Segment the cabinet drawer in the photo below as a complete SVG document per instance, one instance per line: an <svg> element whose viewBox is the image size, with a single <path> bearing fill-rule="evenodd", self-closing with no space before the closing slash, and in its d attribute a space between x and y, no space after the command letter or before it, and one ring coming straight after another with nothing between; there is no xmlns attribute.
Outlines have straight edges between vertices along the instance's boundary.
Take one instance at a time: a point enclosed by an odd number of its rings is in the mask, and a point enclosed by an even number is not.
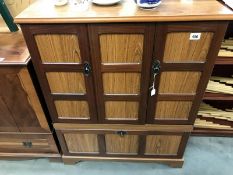
<svg viewBox="0 0 233 175"><path fill-rule="evenodd" d="M71 125L65 124L55 124L56 131L62 148L63 153L66 155L101 156L105 156L109 157L113 156L138 157L159 157L170 158L182 157L187 140L189 131L191 131L192 126L173 126L168 128L164 125L113 125L109 126L104 124L98 125L81 125L75 124Z"/></svg>
<svg viewBox="0 0 233 175"><path fill-rule="evenodd" d="M6 133L8 134L3 133L5 134L0 134L0 153L58 153L57 147L51 134L22 134Z"/></svg>

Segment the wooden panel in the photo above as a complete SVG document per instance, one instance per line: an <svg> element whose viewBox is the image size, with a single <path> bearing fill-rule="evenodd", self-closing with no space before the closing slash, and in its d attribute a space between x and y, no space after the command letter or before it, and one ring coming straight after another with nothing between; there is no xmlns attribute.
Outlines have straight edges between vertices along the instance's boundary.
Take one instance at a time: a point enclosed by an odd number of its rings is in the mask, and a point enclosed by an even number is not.
<svg viewBox="0 0 233 175"><path fill-rule="evenodd" d="M47 72L46 75L50 88L51 92L54 93L82 93L82 94L86 93L86 89L84 79L84 77L82 73L68 72Z"/></svg>
<svg viewBox="0 0 233 175"><path fill-rule="evenodd" d="M41 105L36 91L29 73L27 69L28 68L22 68L18 74L20 80L22 85L22 87L27 95L28 100L30 105L33 109L42 128L46 129L50 131L47 120Z"/></svg>
<svg viewBox="0 0 233 175"><path fill-rule="evenodd" d="M213 37L213 33L211 32L203 32L202 31L200 40L190 40L190 34L192 33L186 32L172 32L167 34L167 38L166 40L164 56L163 61L166 62L205 62L210 46Z"/></svg>
<svg viewBox="0 0 233 175"><path fill-rule="evenodd" d="M55 105L57 110L58 116L60 118L69 118L88 119L90 118L89 111L88 103L85 101L55 101Z"/></svg>
<svg viewBox="0 0 233 175"><path fill-rule="evenodd" d="M167 119L165 120L174 119L188 119L190 110L191 110L192 102L188 101L158 101L156 105L155 119Z"/></svg>
<svg viewBox="0 0 233 175"><path fill-rule="evenodd" d="M38 47L42 62L46 63L47 62L53 62L76 63L80 63L81 61L81 57L79 45L78 38L76 35L70 34L45 34L41 35L36 35L35 38Z"/></svg>
<svg viewBox="0 0 233 175"><path fill-rule="evenodd" d="M200 80L201 72L181 71L170 71L168 72L162 72L161 74L159 88L159 94L168 93L175 93L179 94L180 93L195 94L196 92L199 81Z"/></svg>
<svg viewBox="0 0 233 175"><path fill-rule="evenodd" d="M141 75L138 73L104 73L103 76L103 83L104 93L107 94L139 94L140 92L140 79Z"/></svg>
<svg viewBox="0 0 233 175"><path fill-rule="evenodd" d="M119 119L120 120L134 120L138 119L138 110L139 104L138 102L134 102L118 101L106 101L105 103L105 107L106 119L113 120L113 119L115 120Z"/></svg>
<svg viewBox="0 0 233 175"><path fill-rule="evenodd" d="M1 101L7 109L8 109L16 124L20 129L20 130L24 131L24 129L28 127L41 130L42 131L47 130L48 128L44 114L41 108L40 103L36 95L36 93L31 80L27 71L26 68L21 70L16 68L12 69L13 68L6 68L2 67L0 70L0 93ZM7 116L3 115L2 117Z"/></svg>
<svg viewBox="0 0 233 175"><path fill-rule="evenodd" d="M0 96L0 128L4 128L0 130L3 131L9 131L5 128L9 128L11 132L12 131L19 131L19 130L12 114L6 103L4 101L3 97Z"/></svg>
<svg viewBox="0 0 233 175"><path fill-rule="evenodd" d="M114 134L107 134L105 135L106 149L106 153L109 154L137 154L138 150L139 142L138 144L139 140L138 136L134 135L127 135L121 136Z"/></svg>
<svg viewBox="0 0 233 175"><path fill-rule="evenodd" d="M148 155L175 155L179 152L178 151L180 144L182 136L177 136L163 135L159 135L153 136L155 135L148 135L150 136L146 136L146 145L145 154Z"/></svg>
<svg viewBox="0 0 233 175"><path fill-rule="evenodd" d="M65 134L64 135L65 139L68 149L70 153L97 153L99 152L97 136L96 134L80 134L74 133L76 134L67 133Z"/></svg>
<svg viewBox="0 0 233 175"><path fill-rule="evenodd" d="M141 125L123 124L110 124L112 125L106 124L85 124L65 123L54 123L53 125L56 130L65 130L84 131L99 131L103 130L108 131L114 131L112 130L120 131L124 130L131 131L145 131L154 132L158 131L163 132L190 132L193 130L193 126L191 125L170 125L150 124Z"/></svg>
<svg viewBox="0 0 233 175"><path fill-rule="evenodd" d="M100 43L101 57L102 63L140 63L142 62L143 48L143 40L144 38L142 34L103 34L101 35L100 36Z"/></svg>

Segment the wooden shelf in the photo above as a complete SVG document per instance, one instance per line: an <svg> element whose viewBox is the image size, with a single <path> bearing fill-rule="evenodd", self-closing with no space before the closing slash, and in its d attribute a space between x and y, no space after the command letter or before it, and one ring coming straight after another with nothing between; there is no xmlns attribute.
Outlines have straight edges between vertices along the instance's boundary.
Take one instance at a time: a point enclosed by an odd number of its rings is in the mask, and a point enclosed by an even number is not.
<svg viewBox="0 0 233 175"><path fill-rule="evenodd" d="M206 92L203 98L203 100L233 100L233 95L229 94L217 93Z"/></svg>
<svg viewBox="0 0 233 175"><path fill-rule="evenodd" d="M191 135L196 136L216 136L233 137L233 122L228 121L219 119L212 118L208 118L200 116L198 116L197 120L202 121L206 121L206 127L203 123L203 125L197 122L196 121L194 125L194 129L191 134ZM216 128L213 127L216 125Z"/></svg>
<svg viewBox="0 0 233 175"><path fill-rule="evenodd" d="M212 136L227 137L233 137L233 131L225 130L210 129L204 128L198 128L194 127L194 129L191 134L193 136Z"/></svg>
<svg viewBox="0 0 233 175"><path fill-rule="evenodd" d="M218 56L216 60L215 65L233 65L233 57L228 57Z"/></svg>

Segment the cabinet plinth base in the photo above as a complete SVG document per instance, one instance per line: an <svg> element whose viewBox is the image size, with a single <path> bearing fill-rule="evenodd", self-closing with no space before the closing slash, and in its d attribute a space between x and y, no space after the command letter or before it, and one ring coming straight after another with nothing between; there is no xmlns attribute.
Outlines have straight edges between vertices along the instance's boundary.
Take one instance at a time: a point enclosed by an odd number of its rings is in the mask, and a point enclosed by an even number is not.
<svg viewBox="0 0 233 175"><path fill-rule="evenodd" d="M178 168L182 168L184 161L184 159L183 158L179 159L175 159L157 158L135 158L117 157L100 157L82 156L67 156L63 155L62 157L64 164L75 164L81 161L95 160L98 161L122 161L145 162L149 162L160 163L165 164L171 167Z"/></svg>

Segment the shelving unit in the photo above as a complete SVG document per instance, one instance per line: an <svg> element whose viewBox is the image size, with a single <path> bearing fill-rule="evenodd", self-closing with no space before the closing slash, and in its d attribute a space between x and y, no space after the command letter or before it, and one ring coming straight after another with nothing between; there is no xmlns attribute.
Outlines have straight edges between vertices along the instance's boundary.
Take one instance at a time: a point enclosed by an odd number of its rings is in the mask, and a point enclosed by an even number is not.
<svg viewBox="0 0 233 175"><path fill-rule="evenodd" d="M198 115L194 125L194 130L191 135L206 136L229 136L233 137L233 121L226 120L225 116L221 117L216 117L209 115ZM219 54L216 60L214 69L213 70L212 76L228 77L232 77L233 73L233 23L231 22L228 27L228 29L226 33L225 39L222 44ZM225 109L232 109L233 107L233 94L225 93L215 93L208 91L207 90L203 98L203 102L207 103L216 108L224 110ZM232 86L233 87L232 83L230 86Z"/></svg>

